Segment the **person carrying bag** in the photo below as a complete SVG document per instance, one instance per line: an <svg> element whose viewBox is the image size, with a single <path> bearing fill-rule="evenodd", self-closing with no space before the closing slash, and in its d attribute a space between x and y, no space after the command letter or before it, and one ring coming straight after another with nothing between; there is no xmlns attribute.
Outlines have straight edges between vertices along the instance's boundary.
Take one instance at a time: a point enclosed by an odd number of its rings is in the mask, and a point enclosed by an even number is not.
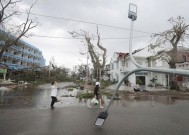
<svg viewBox="0 0 189 135"><path fill-rule="evenodd" d="M99 99L99 93L100 83L98 82L96 82L94 90L94 97L91 101L90 105L87 107L92 108L91 105L91 104L98 105L99 103L100 107L100 108L104 108L102 105L101 101L102 101L100 97Z"/></svg>

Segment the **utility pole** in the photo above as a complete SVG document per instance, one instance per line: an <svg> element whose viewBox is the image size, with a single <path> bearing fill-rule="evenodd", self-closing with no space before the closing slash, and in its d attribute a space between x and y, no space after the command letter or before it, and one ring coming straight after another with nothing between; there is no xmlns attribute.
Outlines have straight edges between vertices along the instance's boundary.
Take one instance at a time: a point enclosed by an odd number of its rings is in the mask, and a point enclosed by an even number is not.
<svg viewBox="0 0 189 135"><path fill-rule="evenodd" d="M98 70L100 70L99 73L99 81L101 85L101 68Z"/></svg>
<svg viewBox="0 0 189 135"><path fill-rule="evenodd" d="M87 59L86 72L86 76L85 83L85 87L87 90L88 93L87 84L88 86L88 76L89 72L88 61L88 49L87 52Z"/></svg>

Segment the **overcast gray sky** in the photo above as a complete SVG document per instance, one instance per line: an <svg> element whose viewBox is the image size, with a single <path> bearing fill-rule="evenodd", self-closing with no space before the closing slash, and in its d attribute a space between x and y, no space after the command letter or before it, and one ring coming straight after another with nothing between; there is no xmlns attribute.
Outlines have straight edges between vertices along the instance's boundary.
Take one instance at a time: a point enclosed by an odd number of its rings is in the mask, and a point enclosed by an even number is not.
<svg viewBox="0 0 189 135"><path fill-rule="evenodd" d="M172 17L176 17L180 15L186 18L187 22L189 22L189 17L188 10L189 0L39 0L35 6L32 10L32 13L49 16L78 20L100 24L109 25L124 28L130 29L131 21L128 17L128 13L129 3L135 3L138 7L138 17L134 24L134 30L144 31L142 32L134 32L134 37L141 37L139 38L133 38L133 48L136 49L147 46L150 40L150 33L155 33L163 31L171 27L171 26L167 20ZM33 36L28 38L24 38L24 40L41 50L46 60L46 65L48 65L50 58L55 57L55 63L59 66L65 65L64 66L72 69L74 65L82 64L86 64L86 57L81 55L80 52L86 52L86 49L81 40L75 39L53 38L37 37ZM89 24L65 20L32 15L32 17L36 17L39 23L37 27L30 32L34 35L60 37L64 37L71 38L71 35L69 35L68 31L80 31L80 29L90 32L92 34L96 34L96 25ZM107 49L108 63L114 52L128 52L129 39L105 39L101 41L102 45ZM99 31L101 35L101 38L129 38L129 30L120 29L111 27L99 26ZM20 9L26 8L31 4L31 0L25 0L22 4Z"/></svg>

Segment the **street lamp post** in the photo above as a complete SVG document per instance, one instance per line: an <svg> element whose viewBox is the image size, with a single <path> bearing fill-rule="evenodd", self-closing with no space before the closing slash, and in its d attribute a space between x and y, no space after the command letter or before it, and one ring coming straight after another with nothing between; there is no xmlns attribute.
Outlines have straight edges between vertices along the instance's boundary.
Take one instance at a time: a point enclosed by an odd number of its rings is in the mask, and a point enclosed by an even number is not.
<svg viewBox="0 0 189 135"><path fill-rule="evenodd" d="M130 57L132 61L138 68L139 69L131 70L133 71L127 73L121 80L117 85L115 90L107 107L104 111L99 114L95 122L96 127L97 126L101 126L103 125L105 121L108 116L108 111L111 104L112 103L115 96L119 88L125 79L127 79L131 74L143 71L152 72L168 74L173 74L178 75L189 76L189 72L188 70L172 69L161 69L149 67L145 68L138 64L134 59L132 55L132 37L133 27L133 23L137 18L137 6L133 4L130 4L129 7L129 11L128 18L132 19L131 20L131 29L130 34L129 49Z"/></svg>
<svg viewBox="0 0 189 135"><path fill-rule="evenodd" d="M133 32L134 21L137 19L137 6L134 4L130 3L129 5L128 18L132 19L131 20L131 27L130 32L129 47L129 51L130 57L132 61L135 65L136 67L141 68L143 67L137 63L134 58L132 54L132 46Z"/></svg>
<svg viewBox="0 0 189 135"><path fill-rule="evenodd" d="M129 6L128 18L130 18L132 20L131 23L130 37L129 44L129 50L131 59L133 62L137 67L142 67L136 62L135 61L132 55L132 45L133 29L133 23L137 18L137 6L134 4L130 3ZM114 93L112 97L108 106L105 111L100 113L97 118L95 124L97 126L102 126L108 116L108 111L111 104L117 91L122 83L123 83L123 78L118 84L117 88ZM126 77L128 75L129 77L130 73L129 76L127 73ZM124 78L126 78L125 76Z"/></svg>
<svg viewBox="0 0 189 135"><path fill-rule="evenodd" d="M132 19L132 21L135 21L137 18L137 6L135 4L131 3L129 5L128 18Z"/></svg>

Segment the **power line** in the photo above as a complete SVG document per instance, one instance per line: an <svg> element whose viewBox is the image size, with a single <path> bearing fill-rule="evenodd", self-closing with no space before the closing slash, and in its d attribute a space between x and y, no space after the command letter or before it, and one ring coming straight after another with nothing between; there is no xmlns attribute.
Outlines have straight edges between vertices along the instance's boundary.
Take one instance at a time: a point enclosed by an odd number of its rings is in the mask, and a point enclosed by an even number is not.
<svg viewBox="0 0 189 135"><path fill-rule="evenodd" d="M130 37L126 37L128 38L100 38L103 40L116 39L121 40L130 39ZM150 36L139 36L135 37L132 38L139 38L148 37Z"/></svg>
<svg viewBox="0 0 189 135"><path fill-rule="evenodd" d="M29 13L32 15L44 17L56 19L59 19L69 21L77 22L89 24L101 26L114 28L119 29L130 31L130 29L129 28L125 28L111 25L109 25L98 23L85 21L72 19L61 17L52 16L39 14L35 13ZM137 30L133 30L133 31L147 34L152 34L154 33L148 32ZM24 12L18 11L21 13L26 13Z"/></svg>
<svg viewBox="0 0 189 135"><path fill-rule="evenodd" d="M38 35L32 35L33 37L37 37L48 38L52 38L65 39L79 39L80 40L85 38L74 38L66 37L52 36ZM129 39L129 37L125 38L101 38L99 39L106 40L115 40L113 39L122 40ZM139 38L148 37L150 36L140 36L136 37L132 37L135 38Z"/></svg>
<svg viewBox="0 0 189 135"><path fill-rule="evenodd" d="M72 38L68 37L62 37L56 36L52 36L38 35L31 35L31 37L36 37L49 38L55 38L68 39L85 39L83 38L74 38L70 37Z"/></svg>

